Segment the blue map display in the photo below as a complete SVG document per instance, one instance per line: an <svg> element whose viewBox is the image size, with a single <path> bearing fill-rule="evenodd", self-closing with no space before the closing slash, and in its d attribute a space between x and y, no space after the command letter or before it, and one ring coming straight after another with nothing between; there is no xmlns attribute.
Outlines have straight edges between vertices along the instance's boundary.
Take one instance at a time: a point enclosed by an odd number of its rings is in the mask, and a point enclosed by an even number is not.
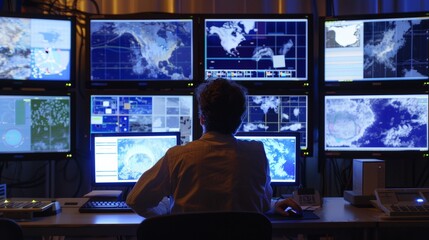
<svg viewBox="0 0 429 240"><path fill-rule="evenodd" d="M308 28L306 20L290 19L207 19L205 22L206 37L205 38L205 78L216 78L220 77L227 78L234 80L307 80L307 57L308 52L307 45L307 34Z"/></svg>
<svg viewBox="0 0 429 240"><path fill-rule="evenodd" d="M159 20L92 20L90 24L91 31L90 44L90 53L91 81L104 80L129 80L133 81L144 80L193 80L193 57L192 20Z"/></svg>
<svg viewBox="0 0 429 240"><path fill-rule="evenodd" d="M300 153L297 153L296 149L296 139L289 137L280 137L248 136L235 136L239 139L252 140L260 141L263 143L269 164L270 170L271 182L296 182L297 180L297 160Z"/></svg>
<svg viewBox="0 0 429 240"><path fill-rule="evenodd" d="M364 78L421 78L428 77L428 67L429 63L428 59L429 19L415 19L413 20L383 21L375 22L368 22L364 23Z"/></svg>
<svg viewBox="0 0 429 240"><path fill-rule="evenodd" d="M247 109L248 111L238 132L300 132L300 145L303 150L307 148L308 103L308 98L304 95L248 95L247 104Z"/></svg>
<svg viewBox="0 0 429 240"><path fill-rule="evenodd" d="M385 96L326 96L325 101L325 150L363 151L368 150L428 150L428 95L387 95Z"/></svg>

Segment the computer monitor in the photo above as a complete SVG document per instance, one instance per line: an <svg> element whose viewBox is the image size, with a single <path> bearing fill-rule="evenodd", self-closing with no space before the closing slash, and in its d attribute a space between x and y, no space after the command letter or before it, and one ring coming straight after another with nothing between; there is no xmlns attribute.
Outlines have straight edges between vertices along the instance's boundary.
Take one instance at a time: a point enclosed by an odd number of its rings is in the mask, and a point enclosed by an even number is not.
<svg viewBox="0 0 429 240"><path fill-rule="evenodd" d="M300 148L299 139L300 135L297 133L272 133L270 134L258 132L260 133L237 133L235 138L243 140L252 140L261 141L263 144L269 164L271 181L273 185L292 186L297 186L301 184L300 179Z"/></svg>
<svg viewBox="0 0 429 240"><path fill-rule="evenodd" d="M428 70L429 66L429 14L423 13L405 13L343 16L333 17L324 17L321 21L323 37L321 43L323 65L321 69L323 84L328 87L345 87L353 85L372 86L397 86L413 88L422 87L428 82L429 78Z"/></svg>
<svg viewBox="0 0 429 240"><path fill-rule="evenodd" d="M237 81L249 86L262 85L267 86L291 84L302 86L310 81L311 72L309 68L312 55L311 30L312 15L263 14L209 14L203 15L201 21L204 25L204 39L203 43L204 59L204 79L225 78Z"/></svg>
<svg viewBox="0 0 429 240"><path fill-rule="evenodd" d="M101 133L150 132L180 132L181 140L181 145L193 140L194 124L194 114L193 107L194 101L192 93L186 94L169 95L149 94L134 95L120 94L102 94L104 95L94 94L90 95L90 133Z"/></svg>
<svg viewBox="0 0 429 240"><path fill-rule="evenodd" d="M93 167L93 183L96 185L116 186L114 185L132 185L139 179L142 174L154 165L166 153L168 149L179 144L180 137L180 133L176 132L152 132L138 133L122 132L120 133L95 133L91 134L91 151Z"/></svg>
<svg viewBox="0 0 429 240"><path fill-rule="evenodd" d="M418 156L422 156L428 152L428 101L429 95L426 93L422 94L374 94L358 95L354 94L325 95L324 100L323 143L323 149L326 156L332 156L381 158L389 156L411 158Z"/></svg>
<svg viewBox="0 0 429 240"><path fill-rule="evenodd" d="M87 43L89 65L88 88L154 88L158 89L169 88L187 88L192 87L195 76L196 63L194 33L196 24L193 16L185 14L149 14L103 15L94 15L89 18L87 26L89 30Z"/></svg>
<svg viewBox="0 0 429 240"><path fill-rule="evenodd" d="M74 125L72 109L73 104L71 95L63 94L49 94L45 93L41 94L24 95L24 93L10 94L12 93L3 93L0 96L0 110L1 108L0 119L0 160L61 160L72 157L74 146L74 135L73 131Z"/></svg>
<svg viewBox="0 0 429 240"><path fill-rule="evenodd" d="M75 19L71 17L52 15L12 14L0 13L0 34L2 37L0 41L0 78L0 86L15 87L51 88L56 89L73 87L75 81L74 77L75 53Z"/></svg>
<svg viewBox="0 0 429 240"><path fill-rule="evenodd" d="M309 104L308 95L304 94L278 95L257 95L249 94L247 97L247 111L243 119L243 121L238 131L239 133L252 132L264 132L268 134L272 133L274 135L278 132L287 133L292 132L296 132L300 133L300 148L309 156L311 148L309 139L311 139L308 116L309 112Z"/></svg>

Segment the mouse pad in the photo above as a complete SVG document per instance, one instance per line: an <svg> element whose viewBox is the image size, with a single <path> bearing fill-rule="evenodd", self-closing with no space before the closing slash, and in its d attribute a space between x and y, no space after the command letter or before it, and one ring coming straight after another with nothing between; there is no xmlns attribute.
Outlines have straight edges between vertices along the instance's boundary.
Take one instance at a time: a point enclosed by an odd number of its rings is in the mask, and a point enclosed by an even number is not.
<svg viewBox="0 0 429 240"><path fill-rule="evenodd" d="M280 215L270 212L265 214L271 221L280 221L285 220L283 221L292 220L309 220L320 219L320 217L316 215L313 211L305 211L304 209L303 214L303 215L301 218L291 217L280 216Z"/></svg>

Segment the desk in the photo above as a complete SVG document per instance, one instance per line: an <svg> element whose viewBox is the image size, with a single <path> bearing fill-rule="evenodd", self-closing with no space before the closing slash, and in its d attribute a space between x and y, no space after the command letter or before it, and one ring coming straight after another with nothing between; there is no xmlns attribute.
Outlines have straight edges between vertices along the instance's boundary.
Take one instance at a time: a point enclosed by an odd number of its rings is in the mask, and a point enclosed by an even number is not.
<svg viewBox="0 0 429 240"><path fill-rule="evenodd" d="M381 238L386 230L395 229L399 226L407 228L411 226L419 228L420 226L428 230L429 222L423 220L417 221L403 220L401 221L381 220L382 212L375 208L357 208L350 204L342 198L323 198L323 207L314 212L321 218L320 219L310 220L284 220L272 221L273 227L273 237L280 237L285 235L294 236L301 234L305 236L313 234L335 236L336 239L374 239ZM58 236L74 236L91 237L114 236L133 236L139 224L144 218L132 213L103 213L99 214L85 213L79 213L78 208L81 204L71 207L63 207L62 212L54 216L40 217L28 222L20 222L25 236L43 236L47 235ZM75 199L57 199L63 206L66 201L78 201ZM78 199L82 203L85 199Z"/></svg>

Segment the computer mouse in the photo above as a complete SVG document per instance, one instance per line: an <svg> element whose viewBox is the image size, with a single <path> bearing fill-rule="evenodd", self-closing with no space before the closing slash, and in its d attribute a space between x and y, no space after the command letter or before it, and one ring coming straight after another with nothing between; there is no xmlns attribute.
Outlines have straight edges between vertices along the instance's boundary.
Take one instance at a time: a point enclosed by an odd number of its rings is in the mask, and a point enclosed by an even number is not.
<svg viewBox="0 0 429 240"><path fill-rule="evenodd" d="M302 218L303 214L302 216L302 212L299 212L292 208L293 207L288 207L285 209L285 213L286 212L290 215L287 217L298 218Z"/></svg>

